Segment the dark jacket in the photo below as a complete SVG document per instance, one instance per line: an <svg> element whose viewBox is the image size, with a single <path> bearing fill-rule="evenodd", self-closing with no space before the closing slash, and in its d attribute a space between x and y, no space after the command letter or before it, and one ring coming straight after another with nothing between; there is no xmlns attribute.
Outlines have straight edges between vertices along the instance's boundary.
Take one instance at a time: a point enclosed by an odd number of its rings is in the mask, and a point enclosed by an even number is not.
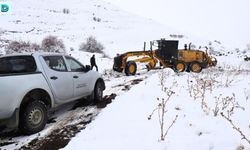
<svg viewBox="0 0 250 150"><path fill-rule="evenodd" d="M91 65L95 65L96 64L95 59L96 58L92 56L90 60Z"/></svg>

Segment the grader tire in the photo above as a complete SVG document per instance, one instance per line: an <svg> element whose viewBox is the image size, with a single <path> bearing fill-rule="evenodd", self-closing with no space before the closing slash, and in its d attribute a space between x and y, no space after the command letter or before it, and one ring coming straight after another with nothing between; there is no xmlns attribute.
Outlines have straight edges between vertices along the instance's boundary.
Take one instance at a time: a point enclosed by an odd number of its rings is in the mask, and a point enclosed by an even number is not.
<svg viewBox="0 0 250 150"><path fill-rule="evenodd" d="M187 66L185 62L183 62L179 61L181 62L176 62L174 65L174 70L177 72L182 72L186 71Z"/></svg>
<svg viewBox="0 0 250 150"><path fill-rule="evenodd" d="M125 70L125 74L128 76L135 75L137 70L137 66L135 62L133 61L129 61L126 63Z"/></svg>
<svg viewBox="0 0 250 150"><path fill-rule="evenodd" d="M189 69L191 69L189 70L196 73L200 73L202 70L202 68L199 62L192 62L190 65Z"/></svg>

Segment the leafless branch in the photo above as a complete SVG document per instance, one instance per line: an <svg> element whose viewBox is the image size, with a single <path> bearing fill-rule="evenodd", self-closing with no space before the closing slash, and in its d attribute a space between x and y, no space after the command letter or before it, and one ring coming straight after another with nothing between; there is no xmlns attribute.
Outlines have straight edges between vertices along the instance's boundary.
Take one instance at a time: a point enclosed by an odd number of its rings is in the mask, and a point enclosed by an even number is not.
<svg viewBox="0 0 250 150"><path fill-rule="evenodd" d="M236 126L230 118L226 116L222 113L221 112L221 116L228 121L234 130L235 130L240 134L241 138L242 139L246 140L250 145L250 141L246 136L241 130L240 128Z"/></svg>
<svg viewBox="0 0 250 150"><path fill-rule="evenodd" d="M178 115L176 115L174 120L173 120L171 124L166 131L163 138L161 139L164 140L170 129L176 122L178 117Z"/></svg>
<svg viewBox="0 0 250 150"><path fill-rule="evenodd" d="M164 72L160 72L159 75L160 82L162 93L163 91L166 95L166 98L157 98L158 103L157 107L153 110L151 114L149 115L148 120L151 120L152 116L154 115L155 111L158 111L158 119L160 127L160 134L161 140L165 140L165 138L168 132L172 126L173 126L177 119L177 116L175 119L168 129L167 128L166 132L164 131L165 127L165 115L167 112L167 103L169 102L172 95L176 93L172 90L174 88L177 83L175 80L170 87L165 87L166 74Z"/></svg>

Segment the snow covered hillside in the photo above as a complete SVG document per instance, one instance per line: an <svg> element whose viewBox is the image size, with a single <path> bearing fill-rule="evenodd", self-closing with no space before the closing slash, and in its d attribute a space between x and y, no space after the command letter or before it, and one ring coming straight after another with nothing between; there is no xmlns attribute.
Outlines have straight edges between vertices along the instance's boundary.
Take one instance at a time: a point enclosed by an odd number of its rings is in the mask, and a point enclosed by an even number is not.
<svg viewBox="0 0 250 150"><path fill-rule="evenodd" d="M84 0L60 1L60 5L58 1L48 0L44 1L40 0L36 1L29 0L21 1L15 0L12 2L13 6L13 10L12 15L0 16L1 22L0 28L3 33L2 38L10 40L22 40L40 43L43 38L48 35L53 35L57 36L64 41L67 48L73 47L74 49L78 50L80 44L89 36L94 36L103 43L106 48L106 54L114 55L123 50L142 49L144 41L148 40L157 39L170 36L168 34L179 34L174 30L153 22L152 20L142 18L134 16L126 12L119 10L108 3L100 0L90 0L92 1Z"/></svg>
<svg viewBox="0 0 250 150"><path fill-rule="evenodd" d="M246 18L250 18L250 10L247 8L250 4L249 0L242 0L238 1L232 0L200 0L202 1L196 0L145 0L104 0L112 3L121 8L139 15L145 17L152 18L157 21L182 30L200 36L205 37L209 39L218 40L227 45L228 47L233 49L238 48L242 49L247 47L245 46L249 44L250 34L249 25L250 27L250 21Z"/></svg>
<svg viewBox="0 0 250 150"><path fill-rule="evenodd" d="M161 38L172 39L176 39L180 40L179 48L183 48L184 43L192 42L198 49L198 46L207 46L210 41L201 39L185 33L182 33L175 29L156 23L152 20L135 16L135 15L129 13L118 9L110 4L101 0L75 0L69 1L63 0L58 3L58 1L48 0L44 1L40 0L35 1L27 0L17 1L19 0L12 0L12 14L0 16L1 21L0 30L0 41L1 45L6 45L7 40L28 41L40 44L43 38L49 35L59 36L57 37L63 40L68 51L72 48L77 51L81 43L85 41L88 36L95 36L105 47L105 52L112 57L121 52L132 50L142 50L144 41L156 40ZM223 44L216 47L217 51L227 50ZM0 50L4 51L4 46L0 46ZM212 44L216 46L216 42L212 40Z"/></svg>

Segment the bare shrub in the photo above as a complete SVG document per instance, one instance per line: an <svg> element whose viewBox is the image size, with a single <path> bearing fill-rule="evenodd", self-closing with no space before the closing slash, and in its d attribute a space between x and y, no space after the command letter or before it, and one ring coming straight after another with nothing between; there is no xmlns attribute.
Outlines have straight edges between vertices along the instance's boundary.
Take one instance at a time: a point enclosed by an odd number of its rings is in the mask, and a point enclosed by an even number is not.
<svg viewBox="0 0 250 150"><path fill-rule="evenodd" d="M31 45L31 49L35 51L37 51L41 50L41 46L39 44L33 43Z"/></svg>
<svg viewBox="0 0 250 150"><path fill-rule="evenodd" d="M23 41L12 41L7 45L5 49L7 55L8 54L16 53L33 52L39 51L52 52L65 53L65 47L61 39L60 41L56 36L48 36L43 39L41 47L40 45L36 43L32 43L28 41L29 42Z"/></svg>
<svg viewBox="0 0 250 150"><path fill-rule="evenodd" d="M201 107L203 111L207 114L209 114L210 109L207 104L205 98L206 92L208 91L212 92L213 87L214 83L214 80L212 78L196 76L192 76L194 77L192 79L188 78L188 88L190 96L194 98L194 100L200 100L201 104Z"/></svg>
<svg viewBox="0 0 250 150"><path fill-rule="evenodd" d="M171 127L176 123L178 116L177 114L174 119L170 125L166 130L165 127L165 115L167 111L167 107L166 109L167 103L170 99L170 98L174 93L174 92L170 90L170 91L165 92L167 93L167 98L157 98L157 101L159 101L158 105L152 112L148 117L148 120L151 120L152 117L157 110L158 112L158 116L160 127L160 140L164 141Z"/></svg>
<svg viewBox="0 0 250 150"><path fill-rule="evenodd" d="M224 85L225 87L229 87L231 85L235 78L233 77L235 76L227 75L226 78ZM223 84L222 83L222 85L223 85Z"/></svg>
<svg viewBox="0 0 250 150"><path fill-rule="evenodd" d="M221 45L221 42L217 40L214 40L214 42Z"/></svg>
<svg viewBox="0 0 250 150"><path fill-rule="evenodd" d="M171 89L178 83L174 82L173 82L172 86L171 86L168 88L165 87L165 84L166 74L163 72L159 74L161 89L165 94L166 92L166 98L157 98L158 103L159 102L157 106L148 117L148 120L151 120L152 117L157 110L158 112L158 116L160 127L160 140L164 141L169 131L173 126L176 123L178 116L177 114L174 119L170 125L166 130L165 127L165 115L167 111L167 103L169 102L172 95L176 93Z"/></svg>
<svg viewBox="0 0 250 150"><path fill-rule="evenodd" d="M70 47L70 51L74 51L74 48L72 47Z"/></svg>
<svg viewBox="0 0 250 150"><path fill-rule="evenodd" d="M246 148L241 144L238 146L237 146L236 150L244 150Z"/></svg>
<svg viewBox="0 0 250 150"><path fill-rule="evenodd" d="M238 76L239 75L243 73L247 73L247 70L243 70L242 68L242 64L241 64L237 66L233 66L225 64L221 66L219 70L220 72L220 73L217 79L218 83L218 87L228 87L232 86L233 83L237 80Z"/></svg>
<svg viewBox="0 0 250 150"><path fill-rule="evenodd" d="M103 53L102 58L110 58L110 56L105 53Z"/></svg>
<svg viewBox="0 0 250 150"><path fill-rule="evenodd" d="M53 36L51 35L46 37L42 40L42 44L41 46L43 50L43 51L50 52L65 53L65 47L63 42L60 38L59 40L56 36Z"/></svg>
<svg viewBox="0 0 250 150"><path fill-rule="evenodd" d="M101 22L101 18L95 17L93 17L93 20L97 22Z"/></svg>
<svg viewBox="0 0 250 150"><path fill-rule="evenodd" d="M236 109L240 109L245 110L245 108L241 106L240 105L236 100L235 95L233 92L232 96L228 96L222 97L222 94L218 95L220 96L215 96L215 105L214 109L212 109L214 116L217 116L219 112L220 113L227 113L227 117L229 117L234 114L234 110Z"/></svg>
<svg viewBox="0 0 250 150"><path fill-rule="evenodd" d="M217 46L221 44L219 41L215 40L214 42L210 41L208 43L208 50L209 54L219 56L217 55L221 56L226 54L220 52L216 47L217 44Z"/></svg>
<svg viewBox="0 0 250 150"><path fill-rule="evenodd" d="M249 90L245 88L244 91L244 93L246 101L248 101L248 100L250 96L250 91Z"/></svg>
<svg viewBox="0 0 250 150"><path fill-rule="evenodd" d="M250 61L250 56L249 58L246 54L244 57L244 61Z"/></svg>
<svg viewBox="0 0 250 150"><path fill-rule="evenodd" d="M86 43L84 42L81 44L79 50L93 53L99 53L103 54L104 52L103 53L104 46L96 40L96 38L92 36L91 36L86 39Z"/></svg>
<svg viewBox="0 0 250 150"><path fill-rule="evenodd" d="M69 9L64 8L63 11L64 14L69 14L70 13Z"/></svg>
<svg viewBox="0 0 250 150"><path fill-rule="evenodd" d="M34 43L32 43L24 41L13 41L9 43L5 50L6 52L6 54L18 53L31 52L37 51L40 50L40 46L38 44Z"/></svg>

